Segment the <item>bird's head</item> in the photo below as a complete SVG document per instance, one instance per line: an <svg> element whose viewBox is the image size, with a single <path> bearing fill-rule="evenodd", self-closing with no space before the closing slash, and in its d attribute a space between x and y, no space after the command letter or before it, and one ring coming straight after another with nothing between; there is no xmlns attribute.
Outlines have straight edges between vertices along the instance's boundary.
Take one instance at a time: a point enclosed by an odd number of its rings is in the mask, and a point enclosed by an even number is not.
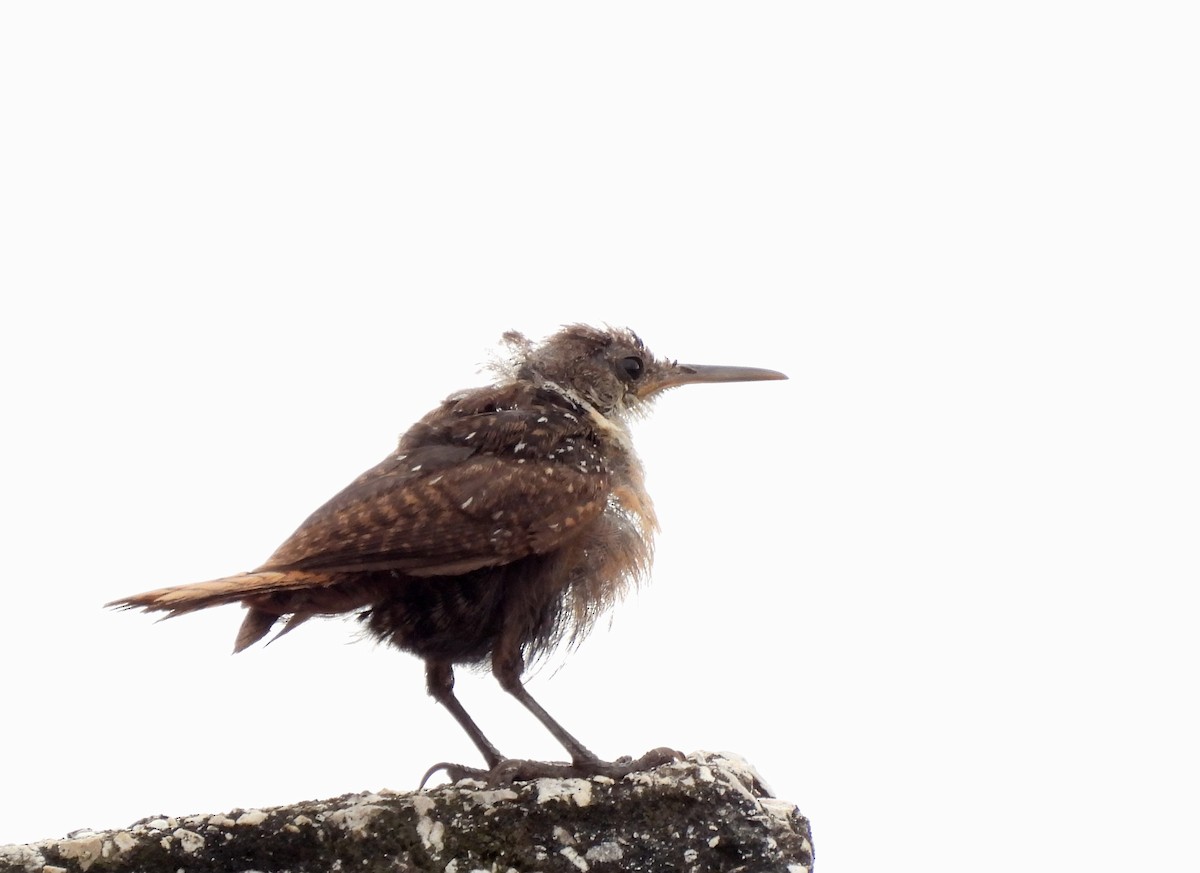
<svg viewBox="0 0 1200 873"><path fill-rule="evenodd" d="M736 382L787 379L785 375L774 370L746 367L681 364L676 361L655 357L632 330L617 328L601 329L579 324L565 327L535 346L516 333L506 334L506 340L519 351L518 377L553 384L568 394L584 400L606 417L621 418L645 408L647 403L668 388L695 383Z"/></svg>

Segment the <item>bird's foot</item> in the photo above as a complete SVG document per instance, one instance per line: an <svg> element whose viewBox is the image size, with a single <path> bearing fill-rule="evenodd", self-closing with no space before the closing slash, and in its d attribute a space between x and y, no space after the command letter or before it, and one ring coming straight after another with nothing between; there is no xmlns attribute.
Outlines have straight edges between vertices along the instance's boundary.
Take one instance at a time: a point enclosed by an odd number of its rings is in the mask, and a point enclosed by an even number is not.
<svg viewBox="0 0 1200 873"><path fill-rule="evenodd" d="M650 770L684 757L682 752L666 747L659 747L636 759L625 756L610 762L597 759L575 762L549 762L521 759L504 759L490 769L476 768L445 762L434 765L426 773L421 782L422 788L432 775L440 771L445 772L452 783L465 779L475 779L493 788L540 778L583 778L600 775L618 780L631 773Z"/></svg>

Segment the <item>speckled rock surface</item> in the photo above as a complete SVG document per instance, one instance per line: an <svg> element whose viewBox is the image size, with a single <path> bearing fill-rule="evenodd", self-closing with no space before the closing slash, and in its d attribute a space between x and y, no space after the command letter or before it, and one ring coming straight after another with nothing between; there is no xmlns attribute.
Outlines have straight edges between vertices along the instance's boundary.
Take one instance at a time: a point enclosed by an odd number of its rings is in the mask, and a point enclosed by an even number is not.
<svg viewBox="0 0 1200 873"><path fill-rule="evenodd" d="M0 872L62 873L66 871L167 873L203 871L275 873L279 871L437 871L441 873L627 871L728 871L804 873L812 868L812 845L808 822L791 803L774 799L754 770L737 756L697 752L684 760L616 781L603 777L587 779L540 779L495 789L470 780L413 793L366 793L275 808L144 820L122 831L74 833L71 838L0 848Z"/></svg>

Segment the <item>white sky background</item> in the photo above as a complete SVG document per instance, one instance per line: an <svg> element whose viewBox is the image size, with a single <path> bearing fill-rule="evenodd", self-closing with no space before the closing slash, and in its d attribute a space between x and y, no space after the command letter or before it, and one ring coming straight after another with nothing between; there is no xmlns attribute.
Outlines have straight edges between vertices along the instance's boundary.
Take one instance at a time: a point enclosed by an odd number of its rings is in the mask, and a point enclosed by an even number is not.
<svg viewBox="0 0 1200 873"><path fill-rule="evenodd" d="M505 328L541 337L566 321L627 323L665 357L781 368L791 382L681 388L635 429L663 525L653 583L614 613L612 626L531 678L533 695L601 755L639 754L656 745L737 751L812 819L821 871L1105 869L1194 870L1200 770L1196 639L1200 463L1198 30L1184 3L756 4L6 4L0 12L0 185L4 597L0 844L121 826L151 814L228 810L386 787L409 790L433 761L479 759L454 722L425 695L420 661L355 639L352 622L314 622L277 644L229 656L241 611L231 607L167 623L100 609L109 598L255 567L320 503L389 451L398 433L453 389L471 385ZM461 698L501 748L516 756L562 757L552 740L487 676L461 676Z"/></svg>

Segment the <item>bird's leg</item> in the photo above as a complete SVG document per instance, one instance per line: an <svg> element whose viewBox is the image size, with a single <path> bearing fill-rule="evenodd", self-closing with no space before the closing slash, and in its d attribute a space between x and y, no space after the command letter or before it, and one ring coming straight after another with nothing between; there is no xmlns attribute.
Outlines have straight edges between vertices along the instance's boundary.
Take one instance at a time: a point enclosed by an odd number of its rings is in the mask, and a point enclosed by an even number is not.
<svg viewBox="0 0 1200 873"><path fill-rule="evenodd" d="M571 756L573 766L586 769L600 763L600 759L564 728L530 695L521 682L524 666L520 651L507 656L498 648L494 651L492 672L504 690L514 697L539 720Z"/></svg>
<svg viewBox="0 0 1200 873"><path fill-rule="evenodd" d="M427 692L438 702L448 709L482 754L489 768L496 768L505 758L488 739L467 712L453 692L454 682L453 668L450 663L428 659L426 663ZM426 774L426 779L433 772L443 767L437 767Z"/></svg>
<svg viewBox="0 0 1200 873"><path fill-rule="evenodd" d="M453 783L465 778L477 779L494 786L538 778L565 778L604 775L617 780L630 773L650 770L683 757L682 753L666 747L654 749L637 759L624 757L612 762L602 761L550 716L522 685L523 661L518 650L507 657L502 656L503 648L497 648L493 654L493 673L503 688L525 706L551 733L570 754L571 763L505 759L483 734L454 695L452 666L443 662L427 661L427 681L430 694L448 708L487 760L489 769L473 768L447 762L436 764L427 771L421 782L422 787L435 772L444 771Z"/></svg>
<svg viewBox="0 0 1200 873"><path fill-rule="evenodd" d="M499 648L493 652L493 674L507 692L513 696L541 722L570 754L571 764L517 760L507 760L486 775L485 780L492 784L506 784L515 781L547 777L554 778L586 777L598 775L619 779L631 773L650 770L684 757L681 752L666 747L656 748L637 759L625 756L611 762L600 759L560 725L529 693L522 684L523 662L518 652L510 657L502 657L503 649Z"/></svg>

